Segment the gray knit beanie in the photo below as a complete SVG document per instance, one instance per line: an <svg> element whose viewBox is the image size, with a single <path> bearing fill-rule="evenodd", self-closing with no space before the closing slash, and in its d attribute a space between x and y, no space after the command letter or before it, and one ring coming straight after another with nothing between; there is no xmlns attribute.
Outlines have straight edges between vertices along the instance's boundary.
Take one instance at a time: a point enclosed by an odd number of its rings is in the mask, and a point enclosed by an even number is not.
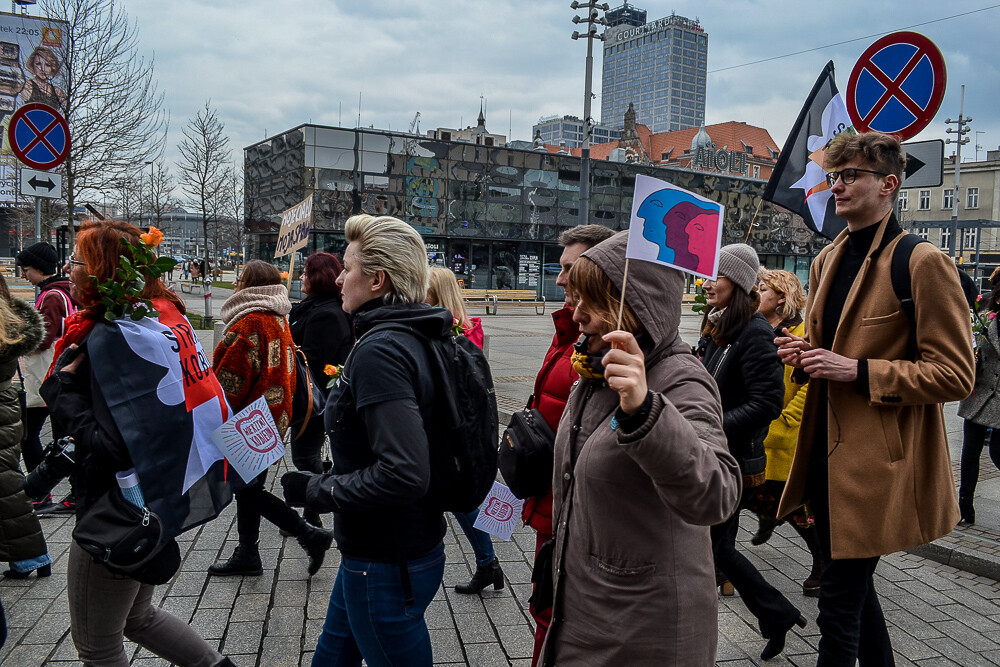
<svg viewBox="0 0 1000 667"><path fill-rule="evenodd" d="M720 251L718 270L718 274L728 278L745 292L749 294L754 286L758 281L758 274L760 267L758 256L752 247L746 244L738 243L722 247Z"/></svg>

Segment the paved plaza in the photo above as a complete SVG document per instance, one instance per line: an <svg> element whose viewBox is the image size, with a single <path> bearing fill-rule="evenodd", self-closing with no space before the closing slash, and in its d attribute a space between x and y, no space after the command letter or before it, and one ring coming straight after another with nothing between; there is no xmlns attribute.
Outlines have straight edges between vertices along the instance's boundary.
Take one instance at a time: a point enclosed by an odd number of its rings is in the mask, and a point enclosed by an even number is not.
<svg viewBox="0 0 1000 667"><path fill-rule="evenodd" d="M220 518L180 538L183 563L172 583L157 588L154 601L189 623L239 665L267 667L309 665L323 621L340 556L332 549L319 573L310 579L306 573L306 555L292 538L281 538L273 524L262 522L261 551L266 572L260 577L210 578L205 569L219 558L229 557L236 544L235 506L231 504ZM900 665L1000 665L1000 482L1000 475L985 456L976 505L978 525L960 530L917 553L901 553L884 558L878 569L877 584ZM508 582L504 590L469 596L454 593L454 584L468 580L475 565L471 549L449 515L444 583L427 612L436 665L530 665L533 628L527 609L535 534L522 526L509 542L494 541ZM0 580L0 595L7 610L11 636L0 654L2 666L79 665L70 636L66 590L66 562L73 520L63 517L42 519L54 565L50 579ZM553 332L550 317L516 313L483 318L501 413L522 408ZM739 537L743 551L772 583L802 609L810 623L804 631L790 633L785 653L767 665L814 665L818 637L816 600L801 595L801 583L808 574L810 558L803 542L786 525L779 528L769 543L755 548L748 543L756 522L745 514ZM720 598L718 664L728 666L757 665L764 644L753 618L737 597ZM953 461L957 461L961 446L961 424L953 404L946 407ZM127 646L133 665L149 667L168 664L131 644ZM688 313L682 319L682 336L693 343L700 319ZM202 312L200 297L191 302L192 312ZM215 294L215 313L227 294ZM277 472L282 473L292 464L288 455ZM277 473L269 481L280 496ZM211 332L203 332L206 348L211 345ZM55 493L68 491L65 481Z"/></svg>

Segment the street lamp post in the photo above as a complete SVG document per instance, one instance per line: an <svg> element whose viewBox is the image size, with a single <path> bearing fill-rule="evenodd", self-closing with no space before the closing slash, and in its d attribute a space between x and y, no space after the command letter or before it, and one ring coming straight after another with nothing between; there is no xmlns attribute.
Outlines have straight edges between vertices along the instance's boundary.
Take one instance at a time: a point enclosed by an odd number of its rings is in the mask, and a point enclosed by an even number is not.
<svg viewBox="0 0 1000 667"><path fill-rule="evenodd" d="M610 5L592 0L585 2L574 0L571 4L571 9L578 10L583 9L588 13L584 19L576 14L573 18L573 24L586 24L587 30L584 34L577 31L572 32L572 39L577 40L583 38L587 40L584 111L584 134L581 152L580 192L579 202L580 224L589 224L590 194L590 142L593 124L591 116L593 60L593 40L603 41L604 37L598 34L598 25L606 25L606 20L599 15L601 11L607 12Z"/></svg>
<svg viewBox="0 0 1000 667"><path fill-rule="evenodd" d="M956 153L951 223L950 228L951 232L949 242L949 254L953 259L956 254L956 239L958 228L958 213L961 161L961 149L962 145L969 143L970 139L964 135L968 134L971 130L967 127L972 121L972 117L964 117L964 107L965 85L961 85L960 112L957 120L946 119L945 123L957 125L957 129L953 128L947 128L945 133L958 135L955 139L948 138L945 143L956 143Z"/></svg>

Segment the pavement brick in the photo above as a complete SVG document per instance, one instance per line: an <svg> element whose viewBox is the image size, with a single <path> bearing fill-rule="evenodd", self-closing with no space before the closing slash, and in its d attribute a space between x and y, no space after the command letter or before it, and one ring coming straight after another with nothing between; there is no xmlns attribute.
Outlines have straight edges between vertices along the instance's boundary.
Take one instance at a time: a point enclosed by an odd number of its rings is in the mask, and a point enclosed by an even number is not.
<svg viewBox="0 0 1000 667"><path fill-rule="evenodd" d="M235 507L230 505L220 518L183 536L181 573L168 585L157 587L153 602L184 619L243 667L309 665L322 628L340 557L331 550L317 576L307 577L305 554L293 539L282 538L273 525L263 522L260 541L265 572L261 577L208 577L207 566L231 554L236 545ZM1000 553L1000 491L1000 478L984 464L981 501L976 499L982 525L958 528L935 545L936 557L917 552L888 555L881 560L876 577L899 667L942 665L1000 665L1000 581L990 576L983 559ZM469 579L476 566L471 548L449 515L444 582L425 613L437 665L511 665L527 667L533 646L533 624L527 611L536 534L521 525L508 542L494 541L505 575L505 588L497 592L490 587L479 595L457 595L452 587ZM46 580L0 580L0 590L10 625L8 642L0 651L0 665L18 667L79 664L70 636L66 589L66 556L73 520L60 517L44 519L43 524L54 560L53 575ZM812 563L803 542L789 526L780 526L767 544L754 548L748 541L757 524L753 516L742 517L738 547L761 569L763 576L802 610L810 624L789 634L784 654L766 664L813 667L818 639L816 599L803 597L800 586ZM494 333L490 354L496 375L508 379L497 384L500 403L520 408L530 391L532 379L551 338L551 320L527 315L485 317L486 334ZM719 599L717 664L732 667L760 664L759 654L764 645L755 620L738 596ZM125 646L134 666L166 665L164 661L129 642ZM946 407L950 436L961 443L961 423ZM680 333L688 338L697 328L697 318L684 317ZM291 466L289 456L267 482L273 490L282 471Z"/></svg>

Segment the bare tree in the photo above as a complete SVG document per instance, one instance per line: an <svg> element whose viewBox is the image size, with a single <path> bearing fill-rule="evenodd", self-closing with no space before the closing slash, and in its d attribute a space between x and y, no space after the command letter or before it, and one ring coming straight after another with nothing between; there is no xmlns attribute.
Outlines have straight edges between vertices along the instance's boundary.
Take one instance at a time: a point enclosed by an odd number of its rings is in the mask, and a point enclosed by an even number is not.
<svg viewBox="0 0 1000 667"><path fill-rule="evenodd" d="M217 217L216 212L219 207L219 195L225 182L226 168L230 158L229 139L225 134L225 127L208 100L204 106L188 123L183 129L184 138L178 146L181 157L178 167L180 171L180 184L195 211L201 214L204 243L204 261L207 272L209 265L209 250L210 228ZM206 319L211 319L210 300L206 300Z"/></svg>
<svg viewBox="0 0 1000 667"><path fill-rule="evenodd" d="M161 155L165 139L166 112L162 109L163 95L158 90L153 76L154 62L141 56L137 24L130 22L122 3L111 0L42 0L38 5L49 18L66 22L65 44L60 54L64 66L67 97L63 111L69 125L72 139L70 152L64 164L64 193L67 203L69 228L71 236L74 206L86 194L113 188L135 168Z"/></svg>
<svg viewBox="0 0 1000 667"><path fill-rule="evenodd" d="M176 184L168 168L161 159L152 166L151 186L149 190L148 209L150 221L163 231L163 218L177 207L178 203L173 194L174 189Z"/></svg>
<svg viewBox="0 0 1000 667"><path fill-rule="evenodd" d="M225 234L227 241L237 248L237 252L245 256L246 250L245 245L248 237L246 222L244 215L244 194L242 165L231 164L227 170L226 179L223 189L224 197Z"/></svg>

